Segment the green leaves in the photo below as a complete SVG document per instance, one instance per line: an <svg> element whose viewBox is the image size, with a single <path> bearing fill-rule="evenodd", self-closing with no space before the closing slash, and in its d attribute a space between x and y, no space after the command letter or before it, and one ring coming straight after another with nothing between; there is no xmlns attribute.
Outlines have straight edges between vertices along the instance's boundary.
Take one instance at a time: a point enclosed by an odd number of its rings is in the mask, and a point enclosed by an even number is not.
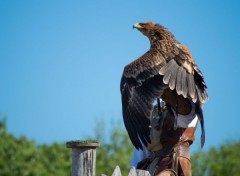
<svg viewBox="0 0 240 176"><path fill-rule="evenodd" d="M0 120L0 175L3 176L44 176L49 175L47 176L66 175L71 175L71 151L64 146L66 145L62 144L42 145L37 146L34 141L28 139L24 137L17 138L11 134L7 133L6 123Z"/></svg>
<svg viewBox="0 0 240 176"><path fill-rule="evenodd" d="M49 176L66 176L71 175L71 149L66 148L65 144L54 143L50 145L36 145L34 141L30 140L25 137L16 138L15 136L7 132L7 128L6 124L4 120L0 120L0 175L3 176ZM95 134L97 135L94 138L101 142L100 146L97 150L97 175L103 174L111 175L116 165L119 165L124 176L130 171L130 158L132 155L132 147L125 131L121 129L115 125L110 131L110 139L106 141L106 135L103 129L105 129L104 122L100 122L96 124Z"/></svg>
<svg viewBox="0 0 240 176"><path fill-rule="evenodd" d="M224 144L218 148L210 148L208 151L204 152L198 152L193 155L192 158L193 175L196 176L201 176L206 175L215 176L236 175L240 174L240 159L239 161L240 155L240 151L239 153L240 145L240 141L236 142L234 142L226 144Z"/></svg>
<svg viewBox="0 0 240 176"><path fill-rule="evenodd" d="M97 173L96 175L104 174L108 175L112 175L112 174L114 170L117 165L121 168L121 171L122 175L128 175L128 174L130 170L130 159L132 156L133 147L125 130L120 128L118 124L114 122L110 130L110 138L108 141L105 134L106 134L104 130L106 126L103 124L105 124L103 120L97 120L95 131L97 141L101 142L100 143L100 147L97 150L97 158L96 165Z"/></svg>
<svg viewBox="0 0 240 176"><path fill-rule="evenodd" d="M24 137L17 138L8 132L5 120L0 120L0 175L3 176L57 176L55 175L64 176L71 176L71 149L66 148L65 144L54 143L50 145L36 145L35 142ZM95 135L93 138L100 142L100 147L97 148L97 175L104 174L111 175L116 165L119 165L121 169L122 175L127 175L130 169L130 159L132 156L133 147L130 143L129 138L125 130L119 127L118 123L113 123L109 131L110 135L106 135L104 121L96 121ZM238 175L240 172L240 151L239 153L240 145L240 141L224 144L218 148L211 148L205 152L199 151L192 155L191 159L193 176L213 176Z"/></svg>

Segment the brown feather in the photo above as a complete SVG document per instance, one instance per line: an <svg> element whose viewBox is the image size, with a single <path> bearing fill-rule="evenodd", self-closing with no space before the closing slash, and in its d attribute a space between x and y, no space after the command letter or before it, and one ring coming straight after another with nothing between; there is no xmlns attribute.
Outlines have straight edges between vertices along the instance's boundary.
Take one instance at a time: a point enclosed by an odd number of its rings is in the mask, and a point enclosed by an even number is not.
<svg viewBox="0 0 240 176"><path fill-rule="evenodd" d="M204 134L204 124L201 106L208 98L206 85L202 74L195 63L188 48L177 41L172 33L162 26L151 22L144 23L139 23L135 27L146 36L149 38L151 46L150 50L140 57L126 66L122 76L120 88L122 96L123 119L130 138L134 146L139 149L142 149L142 143L146 145L151 142L149 136L150 132L149 130L150 120L153 109L153 102L158 98L162 98L168 104L174 108L175 108L178 103L178 113L183 114L189 113L191 109L190 100L197 104L198 108L196 112L199 116L203 132ZM202 137L202 141L204 141L205 137Z"/></svg>
<svg viewBox="0 0 240 176"><path fill-rule="evenodd" d="M173 90L175 89L176 81L178 72L179 72L180 67L178 65L177 67L177 63L172 71L171 80L170 78L169 85L170 89Z"/></svg>

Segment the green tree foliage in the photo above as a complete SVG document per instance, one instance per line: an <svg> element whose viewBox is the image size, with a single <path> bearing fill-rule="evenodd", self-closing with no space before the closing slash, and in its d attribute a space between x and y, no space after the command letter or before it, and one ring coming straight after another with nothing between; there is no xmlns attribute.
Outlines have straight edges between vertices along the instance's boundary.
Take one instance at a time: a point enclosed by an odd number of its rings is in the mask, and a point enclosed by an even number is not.
<svg viewBox="0 0 240 176"><path fill-rule="evenodd" d="M224 144L218 148L210 148L208 151L204 152L198 152L193 155L192 158L193 175L196 176L217 176L236 175L240 175L240 151L239 153L240 145L240 141L236 142L235 142Z"/></svg>
<svg viewBox="0 0 240 176"><path fill-rule="evenodd" d="M97 134L96 139L100 142L100 146L97 150L97 175L104 174L108 175L112 175L113 170L114 170L117 165L121 168L122 175L128 175L128 174L130 170L130 159L132 155L133 149L133 147L130 142L127 134L124 130L120 128L115 125L113 125L113 127L110 131L110 141L106 143L106 138L104 132L105 132L103 127L105 126L103 121L98 121L98 125L95 130L95 134Z"/></svg>
<svg viewBox="0 0 240 176"><path fill-rule="evenodd" d="M60 176L71 175L71 149L66 148L65 144L60 144L56 143L49 145L36 145L34 141L30 140L25 137L16 138L16 137L8 132L5 120L0 120L0 175L3 176L56 176L56 175ZM97 175L103 174L111 175L116 165L120 165L123 175L127 175L130 169L130 158L132 154L132 148L129 141L127 134L121 129L115 126L110 130L110 139L106 143L106 136L103 132L105 127L100 124L96 125L96 134L95 138L100 141L101 145L97 150Z"/></svg>
<svg viewBox="0 0 240 176"><path fill-rule="evenodd" d="M65 144L60 144L56 143L49 145L36 145L34 141L23 137L18 138L8 132L5 120L0 120L0 175L3 176L60 176L71 176L71 149L66 148ZM94 138L100 142L100 146L97 150L97 175L103 173L107 175L111 175L116 165L120 166L123 176L128 174L130 167L130 160L133 148L124 129L120 128L116 125L113 125L109 131L110 135L110 139L106 139L106 134L104 122L98 121L96 127L95 132L96 136ZM193 176L206 176L239 175L240 171L240 141L222 145L218 148L211 148L205 152L196 152L192 157L192 162Z"/></svg>
<svg viewBox="0 0 240 176"><path fill-rule="evenodd" d="M70 167L71 163L71 151L67 149L64 144L41 145L37 146L34 141L28 139L24 137L17 138L11 134L10 135L7 131L6 123L3 119L0 123L0 175L3 176L46 176L55 176L57 175L62 176L67 175L71 175L71 171Z"/></svg>

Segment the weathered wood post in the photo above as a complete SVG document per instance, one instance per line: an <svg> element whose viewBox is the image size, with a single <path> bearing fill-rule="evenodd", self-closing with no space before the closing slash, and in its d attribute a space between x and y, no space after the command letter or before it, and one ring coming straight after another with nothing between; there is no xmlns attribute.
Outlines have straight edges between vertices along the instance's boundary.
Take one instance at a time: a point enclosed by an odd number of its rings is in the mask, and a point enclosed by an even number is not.
<svg viewBox="0 0 240 176"><path fill-rule="evenodd" d="M96 149L99 145L99 143L95 141L70 141L66 143L67 148L72 148L72 176L95 176L96 168Z"/></svg>

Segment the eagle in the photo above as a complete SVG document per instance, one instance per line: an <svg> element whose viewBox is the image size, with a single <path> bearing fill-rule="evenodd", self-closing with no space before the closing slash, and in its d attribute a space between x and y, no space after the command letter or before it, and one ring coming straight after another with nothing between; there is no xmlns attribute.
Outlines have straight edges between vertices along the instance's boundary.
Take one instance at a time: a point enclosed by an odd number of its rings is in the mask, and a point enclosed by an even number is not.
<svg viewBox="0 0 240 176"><path fill-rule="evenodd" d="M205 140L204 120L202 108L208 97L206 84L202 73L193 59L188 47L178 42L170 31L162 25L151 22L140 22L142 23L137 23L133 26L149 39L150 43L150 48L147 52L137 59L125 66L122 76L120 85L120 89L122 97L122 106L123 120L130 139L135 148L139 149L143 149L143 143L146 147L151 141L149 136L150 134L150 120L155 102L159 103L159 99L161 99L179 114L186 115L192 110L192 102L195 106L195 114L197 115L200 122L202 132L201 135L201 146L203 147Z"/></svg>

